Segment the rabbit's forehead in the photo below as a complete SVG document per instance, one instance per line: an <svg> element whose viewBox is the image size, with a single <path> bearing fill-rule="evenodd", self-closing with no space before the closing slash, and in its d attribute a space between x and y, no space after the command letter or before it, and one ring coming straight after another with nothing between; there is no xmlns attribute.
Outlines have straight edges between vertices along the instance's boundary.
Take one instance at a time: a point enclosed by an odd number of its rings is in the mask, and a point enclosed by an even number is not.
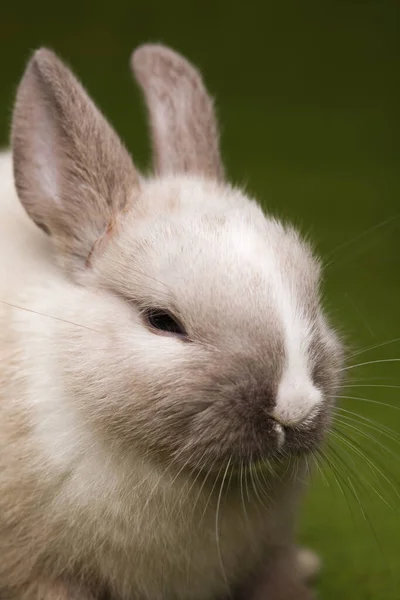
<svg viewBox="0 0 400 600"><path fill-rule="evenodd" d="M167 298L171 298L171 303L183 316L199 320L204 316L206 321L245 323L247 327L271 324L272 314L283 312L287 315L302 313L308 320L314 318L318 304L317 291L318 271L315 261L299 238L291 231L286 231L278 222L265 220L255 223L242 210L224 215L199 215L195 218L183 217L153 219L142 226L127 227L114 249L113 255L108 257L109 273L113 279L118 276L120 280L115 282L118 289L131 297L142 295L146 303L160 304Z"/></svg>
<svg viewBox="0 0 400 600"><path fill-rule="evenodd" d="M170 266L177 277L187 271L207 269L207 277L215 285L217 280L230 279L233 285L242 281L245 274L254 275L257 271L259 278L276 271L276 275L293 279L300 278L313 286L318 276L318 267L307 247L294 230L283 227L279 221L266 218L259 205L244 194L241 190L192 177L172 177L160 181L155 180L148 183L139 201L138 210L131 213L124 239L128 246L136 240L148 252L149 268L168 270ZM142 254L141 259L147 260Z"/></svg>
<svg viewBox="0 0 400 600"><path fill-rule="evenodd" d="M318 280L318 266L308 249L292 231L287 231L277 222L265 220L261 223L253 224L241 211L225 216L200 216L195 219L175 219L167 221L160 220L153 223L142 232L132 236L132 254L138 267L145 268L146 273L165 281L166 285L185 286L186 296L192 292L198 295L198 285L203 290L208 287L216 292L220 289L223 296L241 292L239 298L251 292L254 303L258 296L262 302L263 291L272 287L276 289L287 288L293 296L295 292L304 296L303 300L314 299Z"/></svg>
<svg viewBox="0 0 400 600"><path fill-rule="evenodd" d="M159 305L170 298L172 307L177 309L184 319L189 318L199 323L232 325L249 330L255 327L270 326L283 321L293 328L292 318L296 314L296 323L313 320L318 308L318 266L307 246L293 229L286 228L278 221L266 218L259 206L244 196L240 191L189 178L185 180L172 178L167 182L152 182L146 187L136 210L125 216L120 234L107 253L107 279L112 278L115 287L125 295L132 297L143 296L143 302ZM297 319L301 313L305 318Z"/></svg>

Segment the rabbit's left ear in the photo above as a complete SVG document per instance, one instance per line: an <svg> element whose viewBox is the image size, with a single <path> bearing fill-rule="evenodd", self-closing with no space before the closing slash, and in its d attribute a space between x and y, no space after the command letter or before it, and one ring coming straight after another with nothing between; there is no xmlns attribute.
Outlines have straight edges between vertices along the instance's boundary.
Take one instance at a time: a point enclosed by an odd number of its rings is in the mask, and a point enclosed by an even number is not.
<svg viewBox="0 0 400 600"><path fill-rule="evenodd" d="M138 48L132 55L132 69L144 93L149 112L152 135L155 171L159 174L198 174L218 180L223 180L223 169L220 156L218 128L212 99L207 92L199 72L184 58L170 49L161 45L145 45Z"/></svg>

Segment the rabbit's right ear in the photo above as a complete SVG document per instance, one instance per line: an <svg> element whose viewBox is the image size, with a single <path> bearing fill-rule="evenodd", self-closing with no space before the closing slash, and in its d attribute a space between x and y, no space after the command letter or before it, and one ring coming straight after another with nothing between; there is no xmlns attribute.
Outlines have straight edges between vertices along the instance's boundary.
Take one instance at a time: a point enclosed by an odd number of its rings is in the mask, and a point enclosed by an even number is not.
<svg viewBox="0 0 400 600"><path fill-rule="evenodd" d="M81 85L68 68L50 50L40 49L34 55L28 65L18 90L13 118L12 139L15 183L21 202L34 222L52 236L58 249L59 257L69 270L76 270L84 267L97 240L112 227L118 214L129 206L139 192L139 177L128 153L111 127L90 99Z"/></svg>
<svg viewBox="0 0 400 600"><path fill-rule="evenodd" d="M158 174L198 174L219 180L223 180L224 174L220 155L218 127L213 102L206 89L198 70L179 54L162 45L142 45L132 54L132 68L145 96L149 112L152 136L155 169Z"/></svg>

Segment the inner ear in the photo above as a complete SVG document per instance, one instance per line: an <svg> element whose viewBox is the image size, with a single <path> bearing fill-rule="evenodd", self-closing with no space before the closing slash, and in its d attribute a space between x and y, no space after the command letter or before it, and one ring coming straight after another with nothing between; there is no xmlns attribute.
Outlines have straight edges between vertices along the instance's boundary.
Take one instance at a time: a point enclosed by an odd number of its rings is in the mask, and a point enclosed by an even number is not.
<svg viewBox="0 0 400 600"><path fill-rule="evenodd" d="M132 69L144 93L149 112L152 135L155 171L160 174L197 174L219 180L225 178L220 155L218 126L213 101L206 89L201 76L197 69L184 58L172 50L161 45L145 45L138 48L132 55Z"/></svg>

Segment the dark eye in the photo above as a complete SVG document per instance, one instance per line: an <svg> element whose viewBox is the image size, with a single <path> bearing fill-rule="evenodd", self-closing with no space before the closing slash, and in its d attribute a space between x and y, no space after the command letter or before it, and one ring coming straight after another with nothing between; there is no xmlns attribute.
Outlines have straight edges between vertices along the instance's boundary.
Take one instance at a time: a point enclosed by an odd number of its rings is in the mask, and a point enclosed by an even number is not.
<svg viewBox="0 0 400 600"><path fill-rule="evenodd" d="M184 337L188 336L184 328L174 316L173 316L167 311L160 309L147 309L144 313L145 320L149 326L153 329L163 333Z"/></svg>

